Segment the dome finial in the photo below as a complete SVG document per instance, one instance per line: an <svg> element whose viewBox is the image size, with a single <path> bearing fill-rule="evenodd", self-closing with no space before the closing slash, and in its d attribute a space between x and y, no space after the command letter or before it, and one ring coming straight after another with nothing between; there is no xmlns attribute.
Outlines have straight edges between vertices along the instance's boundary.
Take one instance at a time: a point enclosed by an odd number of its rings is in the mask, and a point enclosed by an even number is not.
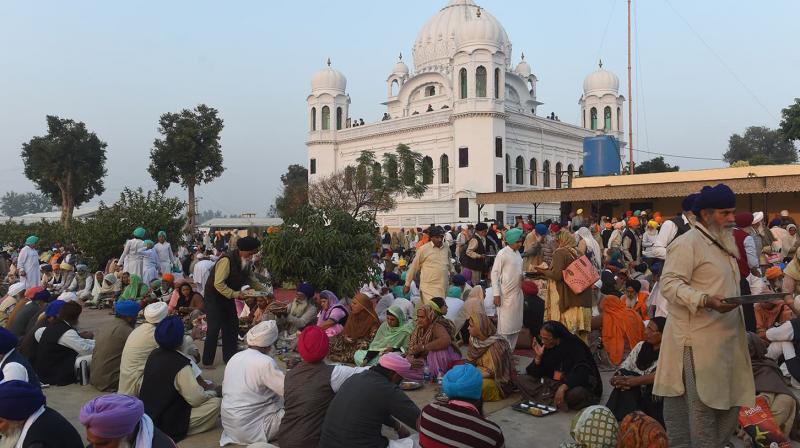
<svg viewBox="0 0 800 448"><path fill-rule="evenodd" d="M521 60L523 61L525 60L525 56L523 51L521 54Z"/></svg>
<svg viewBox="0 0 800 448"><path fill-rule="evenodd" d="M602 59L599 59L599 67L601 70L603 66Z"/></svg>
<svg viewBox="0 0 800 448"><path fill-rule="evenodd" d="M482 17L481 16L481 8L479 5L477 8L477 13L476 13L478 18Z"/></svg>
<svg viewBox="0 0 800 448"><path fill-rule="evenodd" d="M329 66L331 66L331 62L330 58L327 58L327 66L331 67Z"/></svg>
<svg viewBox="0 0 800 448"><path fill-rule="evenodd" d="M399 55L399 61L402 61L403 57L402 52L400 52Z"/></svg>

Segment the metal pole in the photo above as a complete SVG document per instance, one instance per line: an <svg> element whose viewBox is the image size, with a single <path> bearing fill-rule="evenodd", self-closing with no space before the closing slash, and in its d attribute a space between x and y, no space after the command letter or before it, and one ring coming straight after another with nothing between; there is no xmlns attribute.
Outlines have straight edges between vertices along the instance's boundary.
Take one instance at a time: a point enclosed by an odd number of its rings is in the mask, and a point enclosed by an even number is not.
<svg viewBox="0 0 800 448"><path fill-rule="evenodd" d="M628 47L628 90L629 112L629 138L628 142L629 150L629 173L634 174L633 142L632 114L633 110L632 87L631 45L631 0L627 0L627 11L628 17L627 26L628 32L627 39Z"/></svg>

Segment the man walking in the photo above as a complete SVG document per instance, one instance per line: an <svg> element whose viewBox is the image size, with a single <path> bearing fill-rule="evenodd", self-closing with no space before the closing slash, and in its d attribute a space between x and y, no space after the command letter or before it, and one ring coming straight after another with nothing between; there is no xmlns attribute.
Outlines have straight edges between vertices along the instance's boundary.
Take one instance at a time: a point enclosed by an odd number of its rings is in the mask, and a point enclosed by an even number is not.
<svg viewBox="0 0 800 448"><path fill-rule="evenodd" d="M491 272L492 290L494 298L494 303L497 308L498 326L496 332L506 338L512 350L516 347L517 338L522 327L523 309L524 304L521 283L523 274L522 267L522 259L519 252L522 242L522 229L514 228L506 232L505 239L508 245L499 251L496 258Z"/></svg>
<svg viewBox="0 0 800 448"><path fill-rule="evenodd" d="M487 224L483 222L479 222L475 227L475 234L470 238L465 251L463 251L460 260L461 265L469 269L472 273L471 282L473 286L478 285L481 279L483 273L487 270L486 257L486 237L488 232L488 228Z"/></svg>
<svg viewBox="0 0 800 448"><path fill-rule="evenodd" d="M411 284L417 272L420 272L420 291L423 304L427 304L433 297L445 297L450 275L454 270L450 258L450 249L444 245L444 229L438 225L429 229L431 240L419 248L408 271L403 291L404 295L409 293Z"/></svg>
<svg viewBox="0 0 800 448"><path fill-rule="evenodd" d="M660 284L661 292L668 304L669 316L663 336L653 394L664 397L664 417L671 447L723 447L736 429L739 406L754 406L755 389L742 312L737 305L725 303L724 298L740 295L736 242L732 232L736 202L734 192L723 183L713 187L704 187L691 208L696 218L695 226L669 245Z"/></svg>
<svg viewBox="0 0 800 448"><path fill-rule="evenodd" d="M36 249L39 239L36 235L31 235L25 240L25 245L20 252L17 261L17 265L20 277L20 281L26 289L32 288L40 285L41 277L40 278L39 255Z"/></svg>

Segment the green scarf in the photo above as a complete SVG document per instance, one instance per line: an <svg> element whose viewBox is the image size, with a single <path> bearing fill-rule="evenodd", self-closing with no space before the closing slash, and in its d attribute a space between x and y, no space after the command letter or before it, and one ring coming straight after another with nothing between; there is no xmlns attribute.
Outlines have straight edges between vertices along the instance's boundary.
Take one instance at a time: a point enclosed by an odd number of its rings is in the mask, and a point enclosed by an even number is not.
<svg viewBox="0 0 800 448"><path fill-rule="evenodd" d="M139 276L134 274L130 274L130 283L124 290L120 297L120 300L137 300L143 297L145 291L141 291L142 280Z"/></svg>
<svg viewBox="0 0 800 448"><path fill-rule="evenodd" d="M407 322L404 312L397 306L390 306L387 311L393 315L398 321L398 327L393 327L389 326L388 322L383 322L377 331L370 345L368 350L375 351L381 351L388 347L402 349L406 348L408 344L409 338L413 330L413 323Z"/></svg>

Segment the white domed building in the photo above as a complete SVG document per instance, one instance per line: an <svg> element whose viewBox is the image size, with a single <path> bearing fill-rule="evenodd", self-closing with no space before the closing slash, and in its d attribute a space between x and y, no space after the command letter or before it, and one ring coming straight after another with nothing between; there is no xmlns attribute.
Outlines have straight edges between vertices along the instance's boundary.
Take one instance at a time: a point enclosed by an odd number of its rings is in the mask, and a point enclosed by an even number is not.
<svg viewBox="0 0 800 448"><path fill-rule="evenodd" d="M425 226L429 224L465 223L488 219L513 223L514 216L533 213L533 206L505 205L487 205L479 211L475 201L475 193L566 187L582 168L584 138L606 131L622 138L621 114L624 98L618 93L619 81L614 74L601 68L587 76L580 101L583 124L574 125L538 115L537 78L523 53L515 66L512 62L512 44L500 22L472 0L449 0L448 4L425 23L412 47L414 69L410 71L401 54L387 78L386 109L382 120L360 124L348 114L350 102L345 76L330 64L312 77L311 93L308 97L308 127L309 175L312 182L355 163L362 150L374 151L378 159L401 143L422 154L435 173L423 198L399 198L397 210L377 217L380 224L398 227ZM537 211L540 218L559 216L558 204L541 204ZM611 111L611 127L600 126L597 116L602 117L608 107ZM595 121L589 119L593 110Z"/></svg>

